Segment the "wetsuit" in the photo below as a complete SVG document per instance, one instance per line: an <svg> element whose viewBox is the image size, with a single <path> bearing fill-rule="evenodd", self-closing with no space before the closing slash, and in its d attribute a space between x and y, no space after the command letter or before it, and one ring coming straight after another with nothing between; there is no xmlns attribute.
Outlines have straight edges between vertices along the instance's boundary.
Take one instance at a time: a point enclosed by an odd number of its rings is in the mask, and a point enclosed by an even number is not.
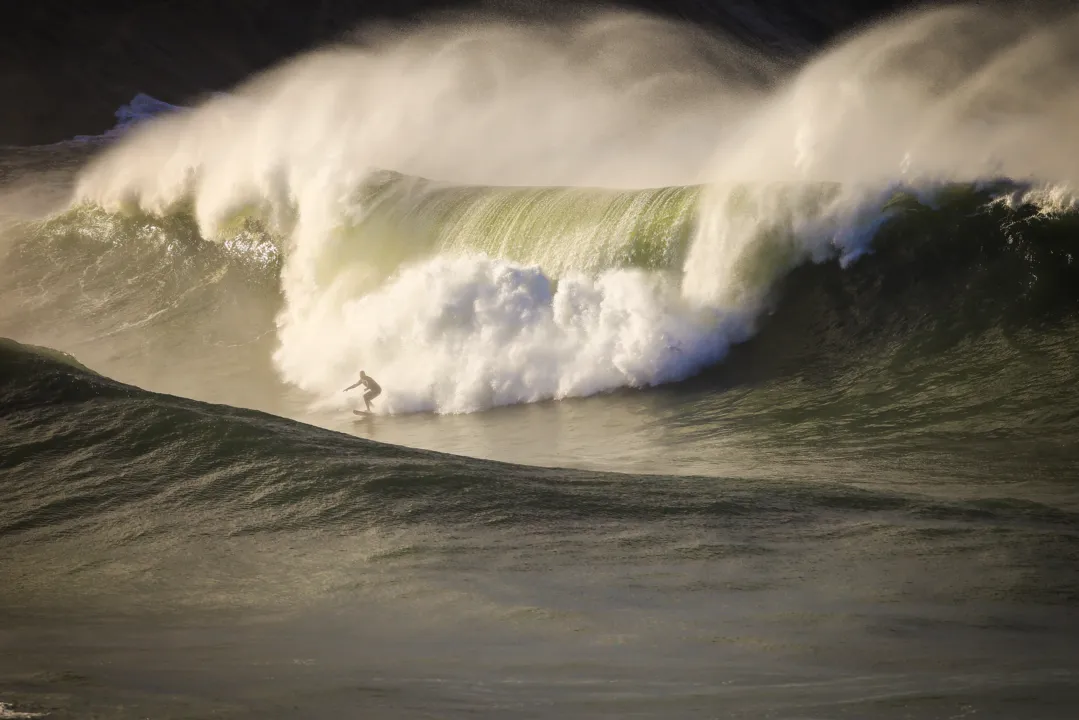
<svg viewBox="0 0 1079 720"><path fill-rule="evenodd" d="M366 390L363 396L364 401L369 404L369 402L381 394L381 386L369 376L364 376L359 382L365 386Z"/></svg>

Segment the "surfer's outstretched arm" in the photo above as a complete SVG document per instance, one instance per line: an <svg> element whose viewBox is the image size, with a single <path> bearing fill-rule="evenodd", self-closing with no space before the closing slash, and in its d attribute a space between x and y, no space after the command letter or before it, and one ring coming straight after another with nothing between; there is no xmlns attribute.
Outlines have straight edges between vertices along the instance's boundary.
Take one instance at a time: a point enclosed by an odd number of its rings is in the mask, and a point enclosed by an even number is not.
<svg viewBox="0 0 1079 720"><path fill-rule="evenodd" d="M346 392L362 384L362 380L358 381L354 384L344 389L343 392Z"/></svg>

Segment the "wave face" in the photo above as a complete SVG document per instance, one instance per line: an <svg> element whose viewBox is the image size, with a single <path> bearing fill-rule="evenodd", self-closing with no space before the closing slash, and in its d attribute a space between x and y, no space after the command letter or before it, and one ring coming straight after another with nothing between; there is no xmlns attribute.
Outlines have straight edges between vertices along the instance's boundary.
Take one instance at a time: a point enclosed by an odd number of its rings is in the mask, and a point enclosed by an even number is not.
<svg viewBox="0 0 1079 720"><path fill-rule="evenodd" d="M788 77L778 64L724 41L639 16L608 15L562 25L451 22L309 54L192 110L138 104L163 115L130 130L78 176L72 209L24 233L40 245L97 237L117 259L116 273L137 277L108 300L114 304L129 290L133 317L113 309L118 325L154 325L154 316L195 314L199 299L234 284L253 318L247 328L238 314L227 328L199 316L200 331L264 349L266 333L273 332L272 372L319 409L344 410L349 400L339 392L362 367L384 384L379 411L456 413L684 380L724 360L731 346L753 337L776 304L778 281L804 263L835 263L849 270L884 236L922 235L933 223L957 223L946 245L976 231L1001 250L1032 217L1067 228L1072 222L1068 133L1057 133L1069 106L1036 91L1071 68L1066 33L1075 18L1009 22L989 11L965 8L910 15L856 36ZM223 350L214 365L244 367L252 360ZM146 241L158 245L150 265L140 266ZM152 262L169 266L165 285L153 277ZM1069 278L1070 254L1050 252ZM219 296L204 306L219 308L231 301ZM1026 238L1016 246L1035 249L1041 241ZM1050 151L1043 138L1060 136Z"/></svg>
<svg viewBox="0 0 1079 720"><path fill-rule="evenodd" d="M649 190L613 190L560 187L503 187L451 185L384 171L368 176L355 199L362 213L357 227L348 229L355 242L376 254L426 250L442 253L480 254L507 259L519 264L534 264L555 277L576 271L593 273L616 268L675 269L681 267L694 230L701 188L679 186ZM386 270L391 271L402 258L400 254Z"/></svg>

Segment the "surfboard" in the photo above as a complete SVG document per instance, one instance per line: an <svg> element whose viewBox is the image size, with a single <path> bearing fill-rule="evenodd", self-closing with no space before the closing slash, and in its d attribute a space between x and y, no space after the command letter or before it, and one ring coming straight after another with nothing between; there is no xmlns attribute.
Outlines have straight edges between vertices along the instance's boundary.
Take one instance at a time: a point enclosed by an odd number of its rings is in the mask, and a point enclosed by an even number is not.
<svg viewBox="0 0 1079 720"><path fill-rule="evenodd" d="M355 415L362 416L364 416L370 415L374 414L364 410L354 410L352 411Z"/></svg>

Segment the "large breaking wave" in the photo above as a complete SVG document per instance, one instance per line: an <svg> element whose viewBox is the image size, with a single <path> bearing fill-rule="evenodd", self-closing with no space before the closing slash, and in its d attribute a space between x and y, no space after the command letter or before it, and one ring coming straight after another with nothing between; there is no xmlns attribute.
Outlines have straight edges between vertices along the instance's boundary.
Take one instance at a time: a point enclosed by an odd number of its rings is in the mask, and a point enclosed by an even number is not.
<svg viewBox="0 0 1079 720"><path fill-rule="evenodd" d="M984 10L961 8L906 17L850 40L789 78L771 61L681 27L621 14L560 26L448 23L408 34L379 36L299 58L231 93L138 127L88 167L78 180L74 209L54 222L88 223L87 218L161 217L247 255L278 254L282 304L276 318L275 369L325 408L346 407L342 389L362 367L385 387L380 410L456 412L682 380L723 359L730 346L751 336L770 306L776 281L804 261L852 263L870 249L881 228L923 210L977 198L974 209L1035 207L1038 214L1070 215L1073 146L1065 130L1070 101L1043 92L1072 69L1071 18L1013 23ZM1002 238L1017 216L1004 213L996 226Z"/></svg>

